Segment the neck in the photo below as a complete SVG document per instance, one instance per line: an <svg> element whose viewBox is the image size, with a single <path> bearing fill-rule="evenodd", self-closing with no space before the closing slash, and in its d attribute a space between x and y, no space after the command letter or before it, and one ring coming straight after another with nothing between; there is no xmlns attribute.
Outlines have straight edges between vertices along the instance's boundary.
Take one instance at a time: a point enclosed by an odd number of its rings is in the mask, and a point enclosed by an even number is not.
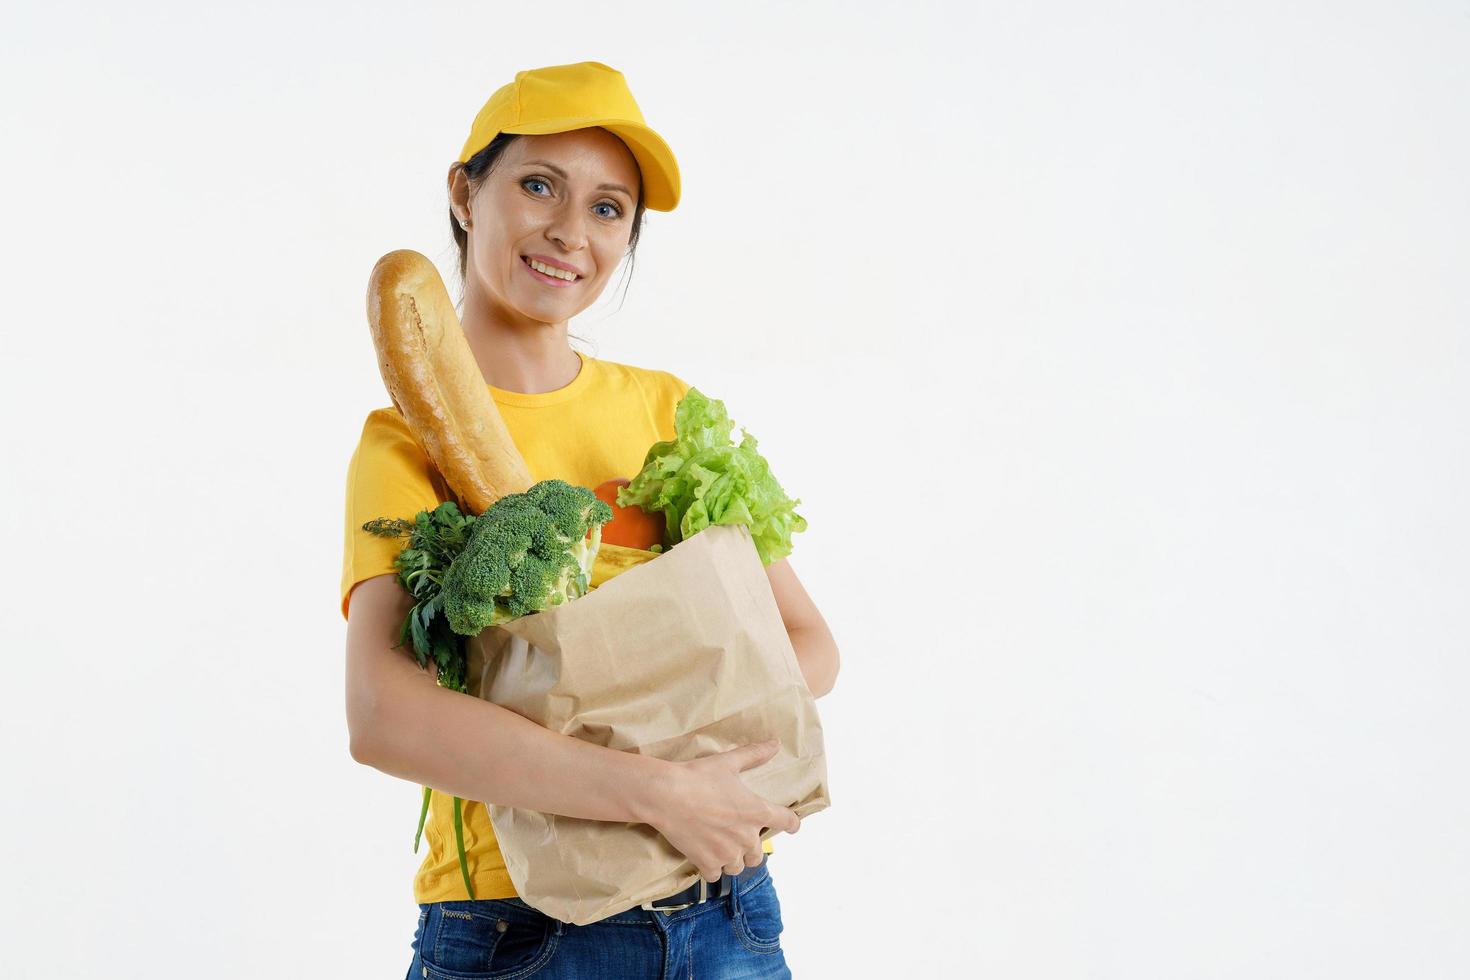
<svg viewBox="0 0 1470 980"><path fill-rule="evenodd" d="M557 390L573 382L580 369L581 361L568 343L566 321L547 323L521 317L490 300L471 287L467 288L460 323L483 378L489 385L508 391L533 394Z"/></svg>

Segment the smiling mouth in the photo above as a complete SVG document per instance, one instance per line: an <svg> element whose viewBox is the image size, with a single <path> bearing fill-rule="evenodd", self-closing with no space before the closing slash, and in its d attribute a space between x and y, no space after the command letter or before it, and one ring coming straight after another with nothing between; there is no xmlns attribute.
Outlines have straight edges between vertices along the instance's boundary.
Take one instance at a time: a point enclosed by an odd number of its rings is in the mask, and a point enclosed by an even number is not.
<svg viewBox="0 0 1470 980"><path fill-rule="evenodd" d="M547 277L563 283L571 283L580 281L584 277L579 274L573 273L574 278L570 280L565 279L555 276L549 276ZM521 256L523 263L532 271L546 277L547 273L542 273L531 265L531 259L527 256Z"/></svg>

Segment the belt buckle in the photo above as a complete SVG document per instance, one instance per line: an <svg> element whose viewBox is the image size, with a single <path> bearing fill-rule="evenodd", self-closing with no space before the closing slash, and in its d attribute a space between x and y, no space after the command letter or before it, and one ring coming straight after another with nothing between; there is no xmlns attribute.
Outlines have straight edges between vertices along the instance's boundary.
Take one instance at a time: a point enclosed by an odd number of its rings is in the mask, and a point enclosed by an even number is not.
<svg viewBox="0 0 1470 980"><path fill-rule="evenodd" d="M642 903L640 907L647 910L671 914L676 911L704 902L708 896L708 881L701 876L699 880L699 897L696 901L667 906L658 906L654 904L654 900Z"/></svg>

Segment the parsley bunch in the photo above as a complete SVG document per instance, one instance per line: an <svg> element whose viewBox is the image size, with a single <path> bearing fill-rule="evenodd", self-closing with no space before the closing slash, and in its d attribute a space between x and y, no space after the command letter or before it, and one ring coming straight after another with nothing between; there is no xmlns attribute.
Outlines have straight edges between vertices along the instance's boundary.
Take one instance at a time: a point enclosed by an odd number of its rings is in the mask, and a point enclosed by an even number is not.
<svg viewBox="0 0 1470 980"><path fill-rule="evenodd" d="M443 585L450 566L463 550L476 517L461 513L454 501L445 501L431 511L419 511L412 522L400 519L380 518L363 524L364 531L383 537L408 537L408 542L394 561L398 582L416 601L400 630L397 648L409 642L421 668L431 659L435 662L440 685L461 692L466 691L464 638L452 630L443 614Z"/></svg>

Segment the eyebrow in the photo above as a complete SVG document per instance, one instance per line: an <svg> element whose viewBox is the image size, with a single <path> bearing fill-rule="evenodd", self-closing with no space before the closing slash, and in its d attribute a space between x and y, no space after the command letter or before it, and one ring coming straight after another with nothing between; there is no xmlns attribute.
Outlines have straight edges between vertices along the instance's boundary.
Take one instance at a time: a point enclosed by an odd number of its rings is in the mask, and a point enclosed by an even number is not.
<svg viewBox="0 0 1470 980"><path fill-rule="evenodd" d="M538 166L546 168L564 180L568 180L568 174L558 166L548 161L533 160L523 162L522 166ZM628 188L620 184L603 183L598 185L597 189L621 191L630 198L635 197Z"/></svg>

